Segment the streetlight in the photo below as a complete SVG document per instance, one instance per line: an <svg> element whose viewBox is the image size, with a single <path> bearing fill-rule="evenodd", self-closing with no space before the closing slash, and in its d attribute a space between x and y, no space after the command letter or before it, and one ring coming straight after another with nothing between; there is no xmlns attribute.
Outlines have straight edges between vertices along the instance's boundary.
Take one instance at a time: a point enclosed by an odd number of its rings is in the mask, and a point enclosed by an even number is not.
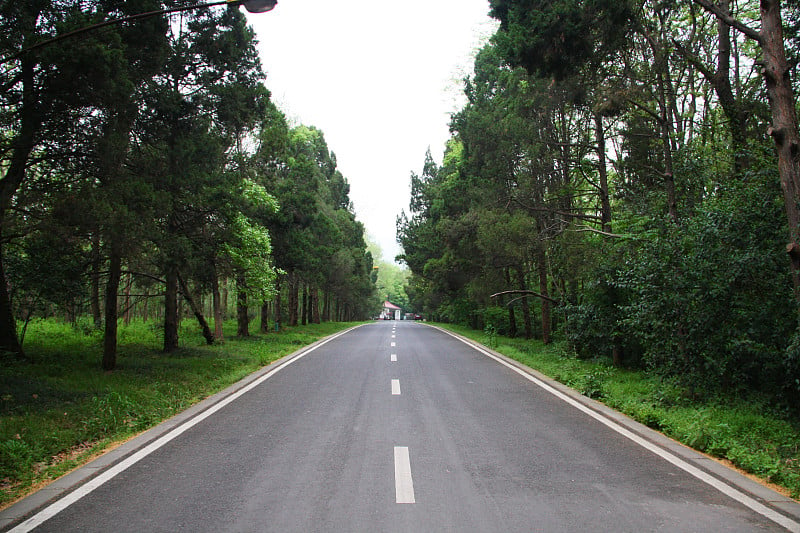
<svg viewBox="0 0 800 533"><path fill-rule="evenodd" d="M277 5L277 0L228 0L229 3L234 4L242 4L248 12L255 13L260 13L272 10Z"/></svg>
<svg viewBox="0 0 800 533"><path fill-rule="evenodd" d="M277 0L219 0L217 1L152 11L106 21L69 32L35 44L1 60L0 64L16 59L31 51L48 46L56 42L78 35L108 26L165 14L207 8L220 5L227 5L231 7L237 7L243 5L249 13L261 13L271 11L277 5Z"/></svg>

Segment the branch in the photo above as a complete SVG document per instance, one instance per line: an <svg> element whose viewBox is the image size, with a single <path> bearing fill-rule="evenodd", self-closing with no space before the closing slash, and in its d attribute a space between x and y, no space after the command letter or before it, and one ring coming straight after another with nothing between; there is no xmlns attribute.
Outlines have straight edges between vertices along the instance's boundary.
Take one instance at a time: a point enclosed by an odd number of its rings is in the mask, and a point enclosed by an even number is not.
<svg viewBox="0 0 800 533"><path fill-rule="evenodd" d="M696 54L694 54L688 50L676 39L671 39L676 48L686 61L693 65L697 70L701 72L706 79L711 83L713 83L716 77L716 73L707 67Z"/></svg>
<svg viewBox="0 0 800 533"><path fill-rule="evenodd" d="M135 276L139 276L147 278L162 284L166 284L166 281L162 278L157 277L146 273L134 271L126 270L122 270L121 273L124 274L129 274ZM100 272L101 275L107 272Z"/></svg>
<svg viewBox="0 0 800 533"><path fill-rule="evenodd" d="M602 231L595 228L592 228L588 226L581 226L574 231L579 232L590 232L599 234L605 236L615 238L626 238L630 235L616 234Z"/></svg>
<svg viewBox="0 0 800 533"><path fill-rule="evenodd" d="M533 296L549 301L558 305L563 303L559 300L555 299L546 295L541 294L534 291L526 290L510 290L497 293L490 296L491 298L495 298L500 296L512 294L520 294Z"/></svg>
<svg viewBox="0 0 800 533"><path fill-rule="evenodd" d="M513 200L522 208L531 212L543 212L568 218L572 218L581 220L596 221L600 221L601 217L595 215L591 215L583 213L574 213L552 208L529 206L519 199L517 198Z"/></svg>
<svg viewBox="0 0 800 533"><path fill-rule="evenodd" d="M652 110L637 102L632 99L628 99L629 102L636 107L652 117L660 124L664 121L663 117Z"/></svg>
<svg viewBox="0 0 800 533"><path fill-rule="evenodd" d="M715 16L721 21L742 33L747 37L755 41L760 44L763 44L763 38L760 32L746 25L729 14L723 11L715 4L706 0L693 0L696 4L700 6L709 13Z"/></svg>

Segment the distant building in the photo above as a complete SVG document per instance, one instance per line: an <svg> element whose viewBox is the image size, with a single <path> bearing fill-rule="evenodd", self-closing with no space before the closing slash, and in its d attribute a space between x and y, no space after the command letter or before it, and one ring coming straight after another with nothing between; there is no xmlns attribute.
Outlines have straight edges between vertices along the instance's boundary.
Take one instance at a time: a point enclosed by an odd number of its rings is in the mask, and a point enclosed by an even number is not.
<svg viewBox="0 0 800 533"><path fill-rule="evenodd" d="M387 300L384 302L383 307L380 318L384 320L400 320L401 318L402 308L398 307Z"/></svg>

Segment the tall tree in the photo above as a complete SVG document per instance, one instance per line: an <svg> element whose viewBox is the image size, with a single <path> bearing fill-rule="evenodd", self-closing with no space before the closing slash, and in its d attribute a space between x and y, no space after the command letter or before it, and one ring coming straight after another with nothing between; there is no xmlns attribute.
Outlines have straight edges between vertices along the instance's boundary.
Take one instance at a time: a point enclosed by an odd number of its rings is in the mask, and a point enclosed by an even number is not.
<svg viewBox="0 0 800 533"><path fill-rule="evenodd" d="M188 269L196 242L216 205L226 205L215 201L215 196L242 179L233 172L226 172L227 154L248 124L255 124L267 95L260 83L262 75L255 49L252 30L246 27L244 17L237 10L209 10L183 15L170 28L171 55L164 73L154 79L148 96L147 135L141 154L146 160L143 164L156 189L165 195L161 230L157 240L165 282L164 350L169 353L178 347L178 287L181 270Z"/></svg>
<svg viewBox="0 0 800 533"><path fill-rule="evenodd" d="M800 153L800 136L795 105L795 97L791 79L791 68L787 58L780 0L760 0L760 29L756 30L741 20L732 16L728 4L715 4L706 0L692 0L718 19L720 23L734 28L758 44L762 54L763 74L772 116L772 124L768 132L774 141L778 159L778 167L790 234L790 242L785 248L791 260L796 297L800 300Z"/></svg>
<svg viewBox="0 0 800 533"><path fill-rule="evenodd" d="M40 46L46 41L110 16L125 14L129 10L137 10L158 4L121 5L113 1L80 2L40 0L26 3L4 2L0 8L0 18L4 36L0 42L0 52L11 67L1 74L4 130L8 132L2 142L3 177L0 181L0 227L12 205L17 192L25 182L35 162L32 158L34 152L47 153L54 159L72 156L70 146L75 143L65 140L80 138L97 114L97 106L103 99L107 102L124 94L130 82L125 75L110 77L109 72L125 73L131 60L143 67L148 62L146 50L151 52L158 47L158 39L150 39L150 32L162 23L153 20L138 35L116 26L101 34L88 35L68 48L57 46ZM0 350L7 353L21 353L3 271L0 263Z"/></svg>

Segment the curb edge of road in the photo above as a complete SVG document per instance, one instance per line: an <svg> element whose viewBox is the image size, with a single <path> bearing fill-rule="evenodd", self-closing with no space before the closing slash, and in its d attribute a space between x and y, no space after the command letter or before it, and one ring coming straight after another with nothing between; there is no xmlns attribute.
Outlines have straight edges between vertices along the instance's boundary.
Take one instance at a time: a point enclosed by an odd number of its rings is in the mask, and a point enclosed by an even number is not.
<svg viewBox="0 0 800 533"><path fill-rule="evenodd" d="M485 351L520 371L525 373L601 416L697 468L721 482L739 490L762 504L795 521L800 523L800 503L750 478L707 455L667 436L598 401L592 399L530 367L492 349L478 342L441 327L425 324L425 325L455 337L479 351Z"/></svg>
<svg viewBox="0 0 800 533"><path fill-rule="evenodd" d="M195 404L104 453L87 463L56 479L40 489L24 497L0 512L0 531L7 531L34 515L47 506L86 483L111 467L157 440L177 428L185 424L267 374L287 364L335 336L342 335L364 325L360 324L324 337L274 361L218 392L201 400Z"/></svg>

